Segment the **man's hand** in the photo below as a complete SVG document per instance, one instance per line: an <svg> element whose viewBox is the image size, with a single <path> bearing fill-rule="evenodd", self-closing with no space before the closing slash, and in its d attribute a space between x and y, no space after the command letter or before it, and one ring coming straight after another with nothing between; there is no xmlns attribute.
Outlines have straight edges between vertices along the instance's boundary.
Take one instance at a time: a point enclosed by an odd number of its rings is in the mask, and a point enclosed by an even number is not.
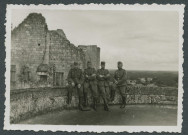
<svg viewBox="0 0 188 135"><path fill-rule="evenodd" d="M74 88L75 84L73 81L71 84Z"/></svg>
<svg viewBox="0 0 188 135"><path fill-rule="evenodd" d="M110 74L107 74L106 77L110 77Z"/></svg>
<svg viewBox="0 0 188 135"><path fill-rule="evenodd" d="M115 84L118 84L118 81L115 80Z"/></svg>
<svg viewBox="0 0 188 135"><path fill-rule="evenodd" d="M106 79L108 79L110 76L110 74L108 74L103 77Z"/></svg>
<svg viewBox="0 0 188 135"><path fill-rule="evenodd" d="M70 84L68 82L64 85L68 86Z"/></svg>
<svg viewBox="0 0 188 135"><path fill-rule="evenodd" d="M113 82L109 82L109 85L113 85Z"/></svg>
<svg viewBox="0 0 188 135"><path fill-rule="evenodd" d="M81 84L78 84L78 88L80 89L81 88Z"/></svg>
<svg viewBox="0 0 188 135"><path fill-rule="evenodd" d="M99 75L100 78L101 76L101 78L105 76L101 75Z"/></svg>
<svg viewBox="0 0 188 135"><path fill-rule="evenodd" d="M90 76L86 75L86 79L87 78Z"/></svg>

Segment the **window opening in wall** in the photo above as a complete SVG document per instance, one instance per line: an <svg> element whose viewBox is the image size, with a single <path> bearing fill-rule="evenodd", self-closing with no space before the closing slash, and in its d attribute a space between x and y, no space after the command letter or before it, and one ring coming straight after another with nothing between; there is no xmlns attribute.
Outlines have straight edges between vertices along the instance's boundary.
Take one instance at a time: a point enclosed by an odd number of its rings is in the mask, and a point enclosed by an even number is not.
<svg viewBox="0 0 188 135"><path fill-rule="evenodd" d="M30 81L30 72L29 67L25 66L24 65L22 73L23 77L23 81L26 82Z"/></svg>
<svg viewBox="0 0 188 135"><path fill-rule="evenodd" d="M47 82L47 75L40 75L40 82L44 82L43 83Z"/></svg>
<svg viewBox="0 0 188 135"><path fill-rule="evenodd" d="M38 43L38 46L40 46L40 43Z"/></svg>
<svg viewBox="0 0 188 135"><path fill-rule="evenodd" d="M11 85L14 85L16 81L16 65L11 65L11 80L10 78L11 82Z"/></svg>
<svg viewBox="0 0 188 135"><path fill-rule="evenodd" d="M63 81L64 77L63 79L64 73L62 72L55 72L54 79L54 83L55 81L54 85L57 86L63 86Z"/></svg>

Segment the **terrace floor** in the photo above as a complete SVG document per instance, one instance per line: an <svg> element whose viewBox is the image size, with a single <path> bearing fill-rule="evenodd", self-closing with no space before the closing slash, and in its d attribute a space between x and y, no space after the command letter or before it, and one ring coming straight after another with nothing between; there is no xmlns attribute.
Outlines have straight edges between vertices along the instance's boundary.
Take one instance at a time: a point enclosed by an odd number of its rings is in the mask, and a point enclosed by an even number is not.
<svg viewBox="0 0 188 135"><path fill-rule="evenodd" d="M116 105L112 105L114 106L110 106L110 110L111 111L107 112L103 110L103 106L99 106L97 111L95 111L91 109L91 111L84 111L84 112L77 110L66 110L55 112L53 112L46 114L34 117L27 120L22 121L18 124L40 124L61 125L112 125L127 125L131 126L132 125L137 126L135 125L143 126L147 125L149 126L176 125L177 123L177 106L150 105L127 105L125 109L121 109Z"/></svg>

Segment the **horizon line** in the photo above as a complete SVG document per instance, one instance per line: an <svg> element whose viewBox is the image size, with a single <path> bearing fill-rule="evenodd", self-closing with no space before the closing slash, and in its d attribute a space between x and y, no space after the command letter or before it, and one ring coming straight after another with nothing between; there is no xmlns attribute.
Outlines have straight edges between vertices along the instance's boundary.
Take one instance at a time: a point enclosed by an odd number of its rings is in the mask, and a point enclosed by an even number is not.
<svg viewBox="0 0 188 135"><path fill-rule="evenodd" d="M126 69L124 70L133 71L160 71L173 72L178 72L178 70L149 70L135 69ZM116 69L112 69L111 67L111 69L109 68L108 70L117 70L117 67Z"/></svg>

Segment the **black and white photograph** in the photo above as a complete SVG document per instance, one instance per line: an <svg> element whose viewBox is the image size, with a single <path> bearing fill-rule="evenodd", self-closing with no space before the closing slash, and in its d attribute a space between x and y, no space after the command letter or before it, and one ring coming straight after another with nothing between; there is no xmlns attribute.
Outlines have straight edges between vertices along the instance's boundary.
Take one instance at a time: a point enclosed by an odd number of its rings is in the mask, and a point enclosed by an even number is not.
<svg viewBox="0 0 188 135"><path fill-rule="evenodd" d="M72 131L85 132L89 131L98 132L139 132L143 131L150 132L181 132L182 118L182 108L183 86L182 82L183 72L182 68L183 58L183 53L182 49L183 45L183 21L184 5L122 5L124 4L116 5L111 4L107 5L88 4L90 5L7 5L6 21L6 86L5 119L4 128L8 130L61 131Z"/></svg>

